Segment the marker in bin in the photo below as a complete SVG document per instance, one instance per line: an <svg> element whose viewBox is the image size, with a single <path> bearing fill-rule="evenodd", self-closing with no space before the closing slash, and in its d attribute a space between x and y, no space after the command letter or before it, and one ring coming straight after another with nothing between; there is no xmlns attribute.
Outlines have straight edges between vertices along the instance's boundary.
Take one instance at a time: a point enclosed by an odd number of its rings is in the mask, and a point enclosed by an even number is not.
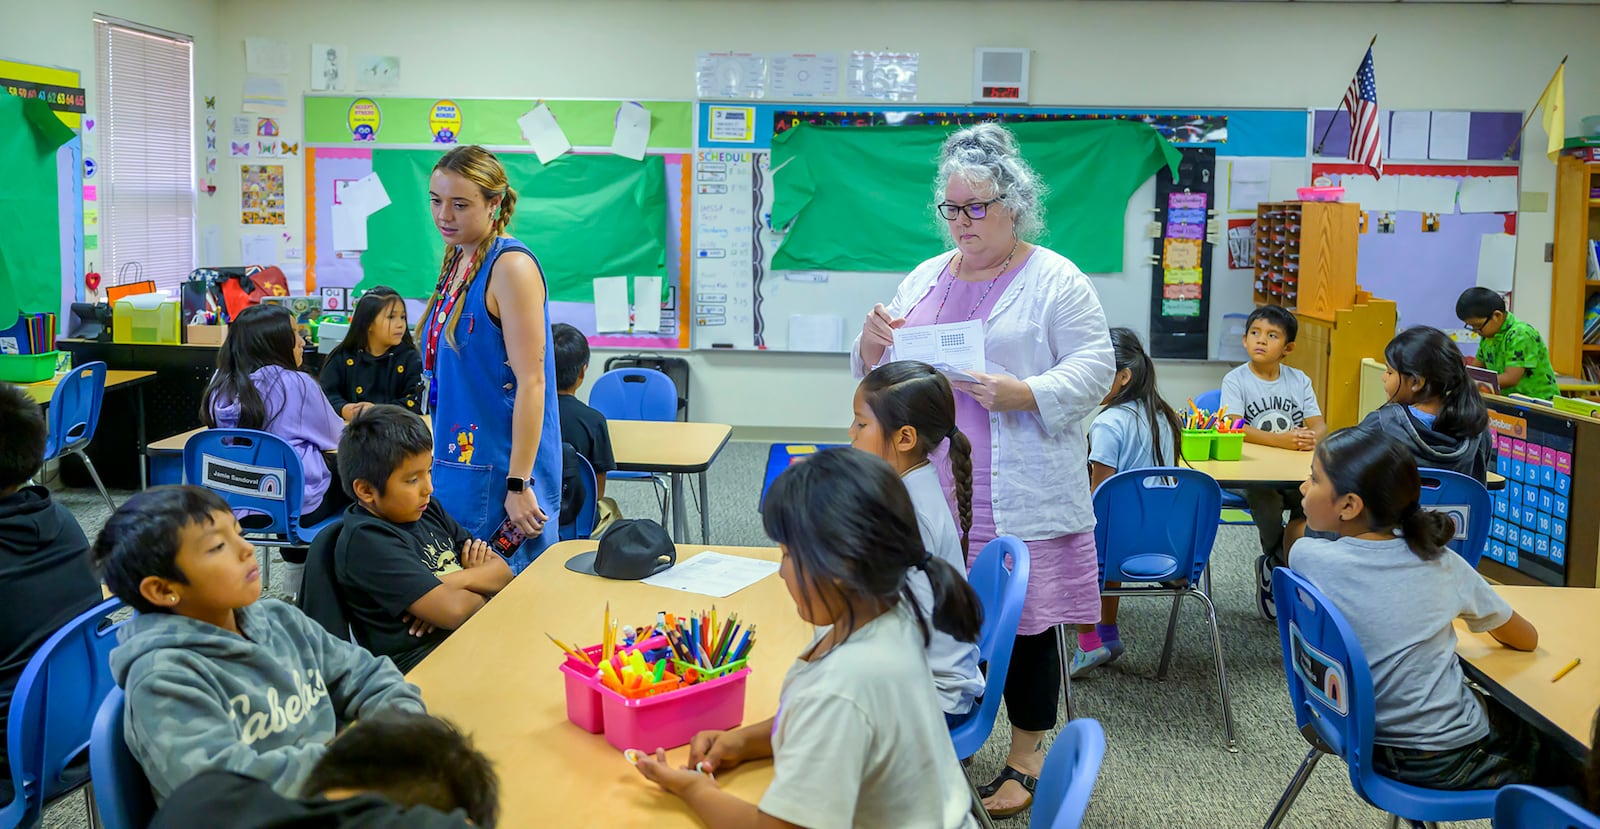
<svg viewBox="0 0 1600 829"><path fill-rule="evenodd" d="M734 613L723 619L720 631L713 622L715 611L680 617L669 613L658 613L651 624L637 627L620 625L612 616L608 604L604 610L599 662L592 661L584 651L573 647L546 632L547 637L572 658L598 668L602 684L625 697L638 698L673 690L719 676L748 656L755 643L755 630L753 624L747 629Z"/></svg>

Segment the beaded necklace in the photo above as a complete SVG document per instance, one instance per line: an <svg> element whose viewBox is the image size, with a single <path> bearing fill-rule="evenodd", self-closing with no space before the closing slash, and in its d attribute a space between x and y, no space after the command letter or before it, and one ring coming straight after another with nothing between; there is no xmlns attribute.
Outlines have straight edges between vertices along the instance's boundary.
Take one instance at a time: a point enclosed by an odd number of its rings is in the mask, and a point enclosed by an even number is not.
<svg viewBox="0 0 1600 829"><path fill-rule="evenodd" d="M1015 254L1020 246L1020 240L1017 240L1005 260L1001 263L995 276L988 282L979 298L965 319L970 322L998 280L1009 268ZM946 301L955 282L959 280L961 265L965 257L958 254L950 280L947 284L936 312L934 324L938 324Z"/></svg>

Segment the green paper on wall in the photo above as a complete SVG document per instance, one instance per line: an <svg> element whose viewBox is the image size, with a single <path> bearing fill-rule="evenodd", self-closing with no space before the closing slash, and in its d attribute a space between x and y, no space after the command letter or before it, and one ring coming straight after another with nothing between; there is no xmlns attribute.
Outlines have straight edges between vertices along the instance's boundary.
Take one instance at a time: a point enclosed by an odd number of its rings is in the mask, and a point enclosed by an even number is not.
<svg viewBox="0 0 1600 829"><path fill-rule="evenodd" d="M932 191L942 142L957 126L821 127L802 125L775 136L771 162L775 191L772 220L779 228L793 220L773 258L773 269L904 272L951 246L933 209ZM1086 273L1114 273L1123 271L1124 219L1128 199L1148 177L1165 165L1175 174L1182 155L1152 127L1131 120L1030 123L1009 125L1022 151L1048 188L1044 202L1046 227L1038 242L1072 259Z"/></svg>
<svg viewBox="0 0 1600 829"><path fill-rule="evenodd" d="M545 166L532 154L502 153L499 157L518 196L509 233L526 244L541 263L551 301L591 302L594 277L666 275L667 194L664 162L660 156L647 156L643 163L611 155L567 155ZM368 248L362 257L362 289L385 284L410 297L427 297L434 288L442 261L443 243L433 223L429 205L429 177L441 154L435 150L374 150L373 166L392 202L368 218Z"/></svg>
<svg viewBox="0 0 1600 829"><path fill-rule="evenodd" d="M0 94L0 158L5 159L5 183L0 188L0 319L14 320L18 314L58 310L61 299L62 274L59 219L59 184L56 151L61 145L60 132L43 122L33 110L41 108L70 140L72 134L41 101Z"/></svg>
<svg viewBox="0 0 1600 829"><path fill-rule="evenodd" d="M84 238L84 246L85 250L96 250L99 248L97 235L86 235Z"/></svg>

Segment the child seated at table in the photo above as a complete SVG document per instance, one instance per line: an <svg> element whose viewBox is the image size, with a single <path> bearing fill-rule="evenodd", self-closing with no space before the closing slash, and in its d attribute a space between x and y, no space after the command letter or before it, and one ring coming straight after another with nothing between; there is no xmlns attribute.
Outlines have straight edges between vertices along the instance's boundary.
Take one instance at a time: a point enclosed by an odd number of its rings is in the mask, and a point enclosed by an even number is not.
<svg viewBox="0 0 1600 829"><path fill-rule="evenodd" d="M1556 377L1551 365L1547 348L1538 330L1533 325L1510 314L1500 294L1489 288L1473 287L1463 292L1457 300L1456 313L1465 326L1480 336L1476 357L1468 359L1469 364L1489 369L1498 375L1498 384L1502 394L1519 394L1548 401L1559 394Z"/></svg>
<svg viewBox="0 0 1600 829"><path fill-rule="evenodd" d="M229 505L213 492L194 486L160 486L134 495L111 516L95 540L94 555L112 592L138 612L124 626L109 659L112 675L126 693L125 739L160 802L191 777L208 770L229 771L264 780L281 794L294 797L333 736L343 726L390 708L424 712L420 691L405 682L392 663L331 635L293 606L261 596L262 585L254 547L243 538Z"/></svg>
<svg viewBox="0 0 1600 829"><path fill-rule="evenodd" d="M606 416L577 398L576 392L582 385L590 359L590 349L585 335L575 327L565 323L557 323L551 327L562 439L589 463L595 474L599 502L596 506L596 523L591 534L595 537L621 517L615 501L605 495L607 474L616 469ZM564 468L561 523L566 524L575 519L582 502L574 498L583 491L578 469ZM568 500L575 500L569 508Z"/></svg>
<svg viewBox="0 0 1600 829"><path fill-rule="evenodd" d="M787 672L776 717L731 731L704 732L693 737L688 768L671 769L661 751L637 761L641 774L683 800L710 828L759 825L951 828L976 826L971 793L953 748L924 654L931 626L967 643L979 637L979 600L958 570L923 548L911 499L895 471L880 458L846 447L818 452L777 477L762 506L764 529L783 551L779 571L802 619L817 626L817 636ZM775 775L758 805L721 792L710 773L771 756ZM913 597L906 574L914 567L926 573L933 587L932 613Z"/></svg>
<svg viewBox="0 0 1600 829"><path fill-rule="evenodd" d="M309 774L299 799L286 798L260 780L226 771L204 772L177 789L158 811L148 829L189 829L216 824L219 815L226 815L229 829L322 829L326 827L392 827L396 829L493 829L498 819L498 779L492 763L473 747L471 740L447 722L426 715L387 711L354 724L333 740Z"/></svg>
<svg viewBox="0 0 1600 829"><path fill-rule="evenodd" d="M386 286L377 286L365 292L357 302L345 337L326 357L318 382L333 407L346 422L374 404L393 404L421 413L425 391L421 357L408 327L405 301L395 290Z"/></svg>
<svg viewBox="0 0 1600 829"><path fill-rule="evenodd" d="M391 657L402 671L408 671L509 583L514 575L506 561L483 541L475 539L432 498L433 437L421 417L396 406L379 404L365 411L348 425L339 443L338 465L355 504L345 512L343 532L333 547L332 572L356 639L375 654Z"/></svg>
<svg viewBox="0 0 1600 829"><path fill-rule="evenodd" d="M1250 361L1229 372L1222 381L1219 408L1243 419L1246 442L1305 452L1313 448L1326 426L1308 375L1282 363L1285 356L1293 351L1299 323L1293 313L1279 306L1260 306L1248 315L1243 342ZM1261 541L1262 553L1256 562L1258 612L1264 619L1275 619L1271 582L1271 569L1284 563L1287 544L1299 536L1303 522L1298 490L1257 488L1243 490ZM1285 508L1289 511L1288 523L1283 519Z"/></svg>
<svg viewBox="0 0 1600 829"><path fill-rule="evenodd" d="M1403 443L1420 467L1453 471L1486 482L1494 450L1486 408L1475 384L1469 378L1458 348L1441 330L1425 326L1415 326L1397 334L1386 347L1383 382L1388 402L1365 417L1359 428L1386 433Z"/></svg>
<svg viewBox="0 0 1600 829"><path fill-rule="evenodd" d="M1309 479L1301 487L1308 525L1338 538L1304 538L1293 547L1290 566L1313 584L1347 619L1371 667L1375 715L1373 764L1383 775L1412 785L1454 790L1497 788L1512 783L1555 785L1578 783L1576 764L1548 739L1494 700L1480 700L1465 682L1456 652L1455 618L1463 618L1472 632L1487 632L1507 647L1530 652L1538 646L1538 633L1463 559L1445 547L1456 531L1449 515L1419 507L1420 478L1408 451L1391 437L1358 429L1343 429L1328 436L1316 447Z"/></svg>

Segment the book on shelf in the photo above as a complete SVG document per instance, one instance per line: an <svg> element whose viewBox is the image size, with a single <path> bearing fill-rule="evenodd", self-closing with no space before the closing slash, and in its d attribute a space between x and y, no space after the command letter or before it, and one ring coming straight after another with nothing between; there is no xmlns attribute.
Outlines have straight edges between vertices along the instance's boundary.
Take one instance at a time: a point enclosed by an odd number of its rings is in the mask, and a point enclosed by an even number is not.
<svg viewBox="0 0 1600 829"><path fill-rule="evenodd" d="M1594 344L1600 341L1600 292L1591 295L1587 301L1584 318L1583 341L1587 344Z"/></svg>
<svg viewBox="0 0 1600 829"><path fill-rule="evenodd" d="M1588 243L1587 272L1587 279L1591 281L1600 281L1600 240L1592 239Z"/></svg>

